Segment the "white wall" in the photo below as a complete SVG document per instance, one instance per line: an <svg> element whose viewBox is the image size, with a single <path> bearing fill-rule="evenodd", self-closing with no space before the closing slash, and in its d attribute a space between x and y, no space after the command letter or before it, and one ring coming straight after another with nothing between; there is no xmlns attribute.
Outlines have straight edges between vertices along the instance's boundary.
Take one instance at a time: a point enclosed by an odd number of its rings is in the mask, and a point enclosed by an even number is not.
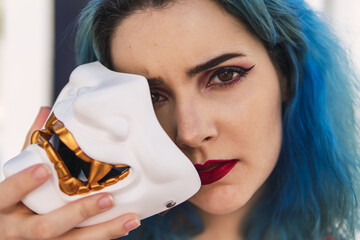
<svg viewBox="0 0 360 240"><path fill-rule="evenodd" d="M346 47L348 49L359 69L360 63L360 1L356 0L307 0L314 8L324 13L324 15L328 17L330 23L334 28L339 37L343 40Z"/></svg>
<svg viewBox="0 0 360 240"><path fill-rule="evenodd" d="M359 70L360 66L360 1L350 0L344 0L340 1L333 1L332 6L330 10L330 15L333 16L336 21L335 25L337 30L340 35L346 42L350 46L350 50L353 55Z"/></svg>
<svg viewBox="0 0 360 240"><path fill-rule="evenodd" d="M0 0L0 8L2 19L0 22L0 28L2 31L0 34L0 162L3 162L19 153L24 142L25 136L33 121L40 107L51 103L52 86L52 68L53 62L52 58L53 40L53 1L49 0Z"/></svg>

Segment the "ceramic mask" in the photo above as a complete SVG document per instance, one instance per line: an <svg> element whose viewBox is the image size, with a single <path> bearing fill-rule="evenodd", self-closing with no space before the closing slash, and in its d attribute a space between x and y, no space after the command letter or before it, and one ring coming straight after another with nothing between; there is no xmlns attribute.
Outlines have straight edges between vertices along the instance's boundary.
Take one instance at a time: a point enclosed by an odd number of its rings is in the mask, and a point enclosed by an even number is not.
<svg viewBox="0 0 360 240"><path fill-rule="evenodd" d="M153 109L148 82L143 76L114 72L104 67L98 61L77 67L72 73L69 82L61 92L52 109L51 114L42 130L35 132L32 137L32 143L24 151L4 165L4 175L8 177L26 168L39 163L47 164L53 173L48 181L29 194L22 200L24 204L37 213L44 214L80 198L101 192L108 192L113 194L115 205L111 210L93 217L80 224L79 227L91 225L110 220L124 213L133 212L138 214L142 219L164 211L187 200L199 190L201 183L197 172L190 160L179 150L159 124ZM55 145L63 146L56 149Z"/></svg>

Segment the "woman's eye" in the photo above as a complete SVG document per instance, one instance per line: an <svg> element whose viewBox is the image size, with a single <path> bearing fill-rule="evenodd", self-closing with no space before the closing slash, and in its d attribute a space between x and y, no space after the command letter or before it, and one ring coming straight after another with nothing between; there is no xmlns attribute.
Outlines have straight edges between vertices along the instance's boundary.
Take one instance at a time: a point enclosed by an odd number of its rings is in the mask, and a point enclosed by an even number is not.
<svg viewBox="0 0 360 240"><path fill-rule="evenodd" d="M247 74L254 66L251 67L246 69L241 67L233 66L229 66L227 67L223 67L214 71L209 79L209 81L207 85L209 87L215 85L223 85L227 86L238 82L244 78Z"/></svg>
<svg viewBox="0 0 360 240"><path fill-rule="evenodd" d="M221 73L217 76L220 81L225 82L231 81L236 73L232 71L225 71Z"/></svg>
<svg viewBox="0 0 360 240"><path fill-rule="evenodd" d="M160 94L156 92L152 92L151 95L152 103L155 104L165 100L165 97Z"/></svg>

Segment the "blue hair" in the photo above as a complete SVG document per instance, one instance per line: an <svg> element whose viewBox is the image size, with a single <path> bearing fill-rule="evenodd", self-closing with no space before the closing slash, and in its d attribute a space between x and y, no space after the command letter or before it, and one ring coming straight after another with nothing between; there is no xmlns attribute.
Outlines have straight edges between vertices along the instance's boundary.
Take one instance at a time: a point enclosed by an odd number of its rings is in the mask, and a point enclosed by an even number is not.
<svg viewBox="0 0 360 240"><path fill-rule="evenodd" d="M353 65L348 59L340 43L330 29L312 9L302 0L216 0L220 5L231 14L247 25L252 32L262 41L279 72L287 78L282 84L283 95L289 96L283 104L283 133L282 148L277 165L266 183L266 190L256 206L246 217L244 229L245 239L258 240L263 239L298 240L307 239L322 240L329 236L333 236L337 239L354 239L355 232L359 227L359 209L358 202L360 178L359 164L360 160L358 139L359 131L355 114L358 84ZM111 68L109 41L115 26L134 11L148 7L159 7L171 1L159 0L127 1L123 0L111 1L112 8L106 0L91 0L80 17L77 41L78 59L79 64L98 60ZM202 231L201 222L189 203L184 203L163 217L155 216L143 221L144 227L130 234L130 239L141 236L145 239L185 239L195 235ZM137 2L132 7L130 2Z"/></svg>

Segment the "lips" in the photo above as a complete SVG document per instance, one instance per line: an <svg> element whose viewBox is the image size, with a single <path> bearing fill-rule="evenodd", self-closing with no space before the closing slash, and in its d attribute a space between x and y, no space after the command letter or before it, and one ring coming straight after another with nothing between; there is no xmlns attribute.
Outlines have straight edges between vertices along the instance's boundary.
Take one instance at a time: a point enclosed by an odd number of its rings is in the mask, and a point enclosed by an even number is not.
<svg viewBox="0 0 360 240"><path fill-rule="evenodd" d="M199 174L201 180L201 184L203 185L207 185L215 182L227 175L236 164L239 160L235 159L230 159L232 160L209 160L207 161L203 164L195 164L195 167Z"/></svg>

